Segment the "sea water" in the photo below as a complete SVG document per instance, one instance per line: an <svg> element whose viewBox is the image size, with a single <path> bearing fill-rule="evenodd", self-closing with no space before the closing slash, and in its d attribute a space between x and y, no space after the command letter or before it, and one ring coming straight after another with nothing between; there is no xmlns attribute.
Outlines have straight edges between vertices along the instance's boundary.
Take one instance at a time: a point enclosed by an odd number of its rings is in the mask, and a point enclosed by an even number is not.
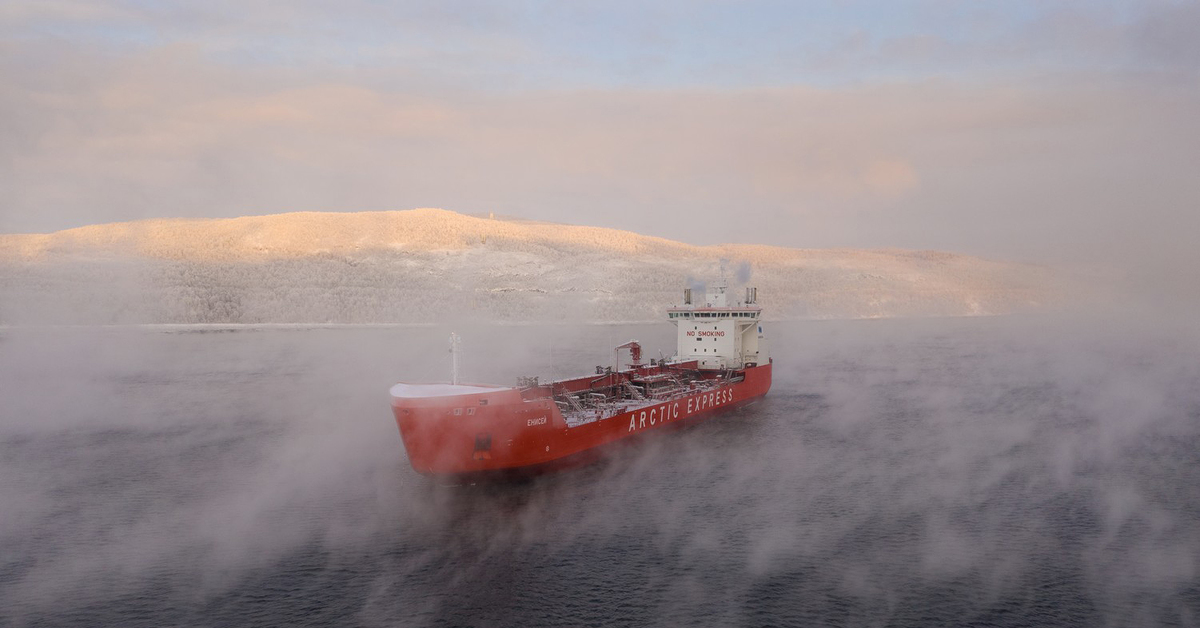
<svg viewBox="0 0 1200 628"><path fill-rule="evenodd" d="M0 626L678 626L1171 626L1200 624L1200 346L1193 335L1129 322L1041 317L773 323L767 329L775 362L775 386L762 402L689 428L649 437L599 465L509 485L442 486L411 471L389 409L388 387L397 380L435 381L449 378L448 328L25 328L0 331ZM650 357L671 353L672 327L666 325L460 327L464 381L514 384L518 375L567 378L613 362L612 346L638 338Z"/></svg>

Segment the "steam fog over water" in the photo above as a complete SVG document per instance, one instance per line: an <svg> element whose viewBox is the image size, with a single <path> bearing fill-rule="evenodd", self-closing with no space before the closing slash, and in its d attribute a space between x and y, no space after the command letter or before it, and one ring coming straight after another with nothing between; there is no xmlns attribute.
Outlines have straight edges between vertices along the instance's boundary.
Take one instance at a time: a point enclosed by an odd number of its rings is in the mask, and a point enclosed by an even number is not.
<svg viewBox="0 0 1200 628"><path fill-rule="evenodd" d="M776 363L774 388L763 402L685 430L649 437L599 466L510 486L444 487L419 477L408 467L386 392L397 381L447 378L446 329L433 327L169 331L129 328L8 329L0 337L0 626L512 625L1185 626L1200 624L1200 349L1196 334L1116 317L1078 321L1050 317L775 323L768 330ZM610 347L635 337L654 355L673 349L672 327L663 326L463 327L465 379L510 384L518 375L569 376L612 361Z"/></svg>

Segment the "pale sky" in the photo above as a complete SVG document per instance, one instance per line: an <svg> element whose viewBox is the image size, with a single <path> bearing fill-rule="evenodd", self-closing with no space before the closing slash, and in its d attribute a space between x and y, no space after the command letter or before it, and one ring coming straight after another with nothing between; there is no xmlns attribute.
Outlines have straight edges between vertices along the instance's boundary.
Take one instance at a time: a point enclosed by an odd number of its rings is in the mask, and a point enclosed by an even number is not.
<svg viewBox="0 0 1200 628"><path fill-rule="evenodd" d="M748 242L800 247L882 247L929 248L1032 261L1092 260L1114 255L1180 255L1193 261L1200 211L1200 4L1192 2L899 1L485 2L183 2L6 0L0 11L0 232L45 232L82 225L154 217L223 217L305 210L351 211L431 207L618 228L695 243Z"/></svg>

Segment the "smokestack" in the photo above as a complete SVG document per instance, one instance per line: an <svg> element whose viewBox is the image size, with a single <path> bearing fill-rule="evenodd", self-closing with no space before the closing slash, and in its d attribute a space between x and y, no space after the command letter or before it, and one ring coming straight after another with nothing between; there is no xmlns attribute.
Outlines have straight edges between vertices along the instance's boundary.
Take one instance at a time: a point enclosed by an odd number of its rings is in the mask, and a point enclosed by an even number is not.
<svg viewBox="0 0 1200 628"><path fill-rule="evenodd" d="M684 305L688 305L692 304L692 288L685 288L684 293Z"/></svg>

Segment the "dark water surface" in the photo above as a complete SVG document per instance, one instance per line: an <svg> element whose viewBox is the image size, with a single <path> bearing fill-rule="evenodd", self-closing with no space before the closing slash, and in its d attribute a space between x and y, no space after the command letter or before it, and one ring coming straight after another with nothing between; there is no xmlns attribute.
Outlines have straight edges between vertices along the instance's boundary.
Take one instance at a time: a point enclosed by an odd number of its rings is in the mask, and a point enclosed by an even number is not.
<svg viewBox="0 0 1200 628"><path fill-rule="evenodd" d="M410 470L388 408L387 387L397 379L446 378L446 328L360 328L183 332L107 329L0 331L0 626L533 626L711 625L784 626L1193 626L1200 623L1200 355L1194 336L1123 323L1030 318L775 324L768 329L776 359L776 384L764 402L686 430L648 439L598 467L512 486L441 487ZM653 354L672 348L671 326L639 327L464 327L466 379L504 383L521 374L570 376L611 360L610 347L636 336Z"/></svg>

